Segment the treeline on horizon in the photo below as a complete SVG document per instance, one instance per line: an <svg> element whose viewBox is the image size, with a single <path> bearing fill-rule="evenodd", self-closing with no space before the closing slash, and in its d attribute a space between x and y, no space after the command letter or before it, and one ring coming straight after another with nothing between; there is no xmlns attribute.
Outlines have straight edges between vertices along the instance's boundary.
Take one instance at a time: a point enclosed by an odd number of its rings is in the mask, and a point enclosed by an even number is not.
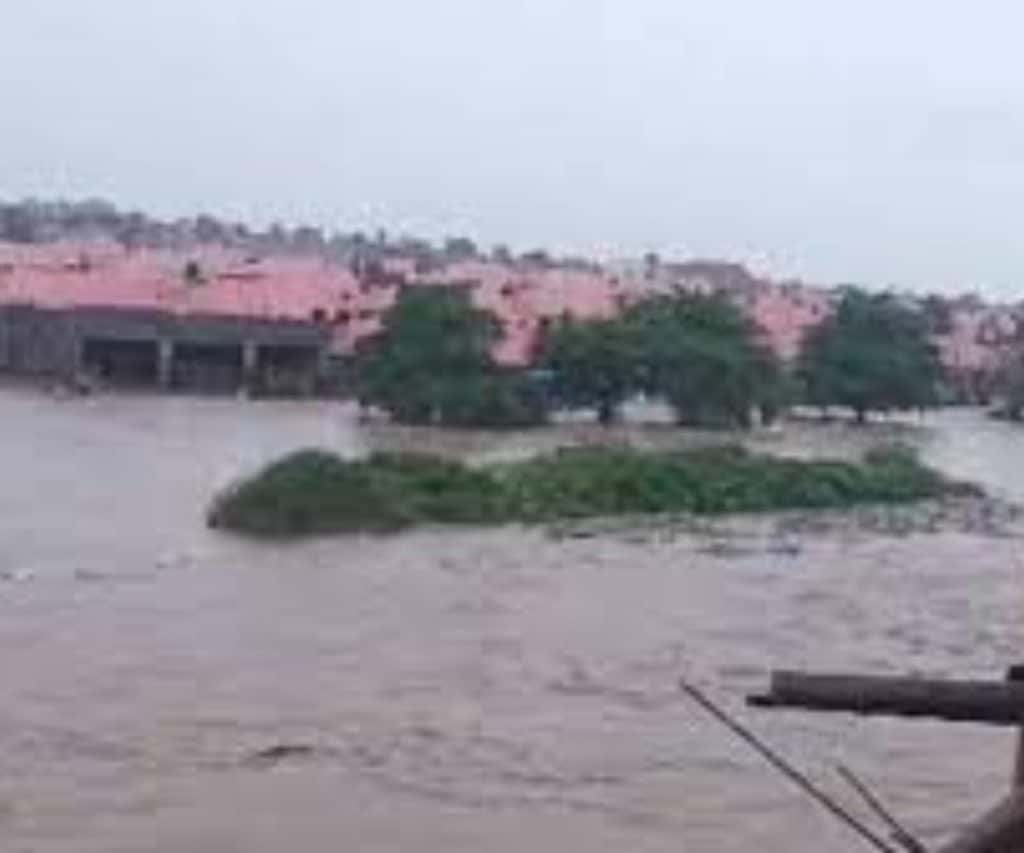
<svg viewBox="0 0 1024 853"><path fill-rule="evenodd" d="M516 254L503 244L484 250L466 236L451 236L437 243L417 236L393 235L383 228L372 233L333 231L309 225L288 226L277 222L264 229L206 214L169 220L151 216L139 211L126 211L103 199L88 199L77 201L29 199L15 202L0 201L0 242L33 245L59 241L108 239L128 248L186 249L197 244L233 247L258 253L312 255L346 261L359 257L381 258L395 256L414 259L427 268L464 260L485 259L507 264L518 263L579 269L597 269L596 263L580 257L556 257L541 248Z"/></svg>
<svg viewBox="0 0 1024 853"><path fill-rule="evenodd" d="M602 265L593 259L572 255L557 255L539 247L516 253L504 243L485 248L467 236L450 236L438 241L407 234L394 234L381 227L371 232L330 230L315 226L274 223L262 229L206 213L166 220L137 210L124 210L103 198L5 201L0 197L0 242L28 245L42 245L63 240L76 241L110 240L128 249L141 248L187 250L196 246L211 245L249 251L256 255L290 255L322 257L341 263L369 262L392 258L412 259L421 275L454 262L476 260L534 268L555 268L599 272ZM761 281L740 263L722 260L669 261L650 251L640 257L642 273L652 277L660 268L674 272L691 273L716 277L728 290ZM977 295L946 296L933 293L917 298L936 333L948 332L953 304L966 300L980 304Z"/></svg>

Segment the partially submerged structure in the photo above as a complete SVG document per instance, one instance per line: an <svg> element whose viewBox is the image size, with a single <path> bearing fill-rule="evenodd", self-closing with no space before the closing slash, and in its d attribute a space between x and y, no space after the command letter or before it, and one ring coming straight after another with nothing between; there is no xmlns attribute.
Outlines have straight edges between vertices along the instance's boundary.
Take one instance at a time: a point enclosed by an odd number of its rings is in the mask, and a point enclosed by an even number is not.
<svg viewBox="0 0 1024 853"><path fill-rule="evenodd" d="M69 382L179 390L301 395L313 393L321 382L330 353L338 341L336 322L355 285L346 274L311 263L273 264L222 254L199 259L157 254L48 247L0 259L0 371L21 376L48 377Z"/></svg>
<svg viewBox="0 0 1024 853"><path fill-rule="evenodd" d="M234 392L240 390L269 395L308 395L315 392L324 371L330 336L327 329L312 323L207 315L180 316L155 310L104 308L44 309L29 305L0 306L0 370L23 376L48 377L73 383L96 382L107 386L214 392Z"/></svg>
<svg viewBox="0 0 1024 853"><path fill-rule="evenodd" d="M802 709L808 711L923 718L1013 727L1020 729L1009 794L1004 800L946 845L938 849L938 853L1022 853L1024 849L1024 667L1010 667L1005 681L974 681L791 672L774 672L768 692L748 697L748 703L753 707ZM743 727L731 720L697 691L684 683L682 687L803 789L859 833L864 840L883 853L927 853L926 848L907 831L867 792L862 791L874 811L884 819L891 831L891 841L883 838L845 813Z"/></svg>

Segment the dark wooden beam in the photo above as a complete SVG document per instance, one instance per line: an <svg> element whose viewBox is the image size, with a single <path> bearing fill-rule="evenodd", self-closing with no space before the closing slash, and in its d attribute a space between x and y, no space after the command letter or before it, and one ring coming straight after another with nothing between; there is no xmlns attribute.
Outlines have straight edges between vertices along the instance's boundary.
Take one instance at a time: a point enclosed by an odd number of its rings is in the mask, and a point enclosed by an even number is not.
<svg viewBox="0 0 1024 853"><path fill-rule="evenodd" d="M1024 681L975 681L833 674L815 674L781 671L773 673L769 693L747 697L749 705L765 708L798 708L807 710L845 712L857 714L920 717L1008 726L1020 726L1024 720Z"/></svg>
<svg viewBox="0 0 1024 853"><path fill-rule="evenodd" d="M1017 789L1024 788L1024 727L1022 727L1018 740L1012 782L1012 788ZM1008 669L1006 678L1008 682L1015 682L1019 684L1024 684L1024 666L1016 665Z"/></svg>

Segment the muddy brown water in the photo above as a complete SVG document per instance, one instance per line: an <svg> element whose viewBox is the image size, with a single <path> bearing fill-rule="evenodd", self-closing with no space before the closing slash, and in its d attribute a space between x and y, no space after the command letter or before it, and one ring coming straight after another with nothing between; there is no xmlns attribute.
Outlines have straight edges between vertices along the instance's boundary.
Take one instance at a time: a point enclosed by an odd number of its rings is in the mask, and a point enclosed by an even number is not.
<svg viewBox="0 0 1024 853"><path fill-rule="evenodd" d="M283 546L255 545L204 530L201 510L215 489L280 451L314 443L350 452L397 444L498 458L594 436L583 424L531 436L455 436L358 427L350 410L335 404L248 404L234 401L129 398L58 401L29 392L5 391L0 399L0 849L14 853L89 853L277 851L636 851L861 850L860 842L795 792L676 692L682 674L700 683L830 788L850 800L832 770L839 761L855 769L924 839L936 840L1005 792L1015 735L971 726L745 711L741 699L776 665L989 677L1024 657L1020 538L951 524L927 534L880 535L842 521L814 533L774 519L738 520L704 531L614 524L596 535L558 537L545 530L422 530L389 539L357 537ZM956 411L893 430L920 444L934 462L1020 499L1024 432ZM862 448L864 432L799 428L757 441L789 452L838 454ZM680 440L670 429L634 429L633 440L651 445Z"/></svg>

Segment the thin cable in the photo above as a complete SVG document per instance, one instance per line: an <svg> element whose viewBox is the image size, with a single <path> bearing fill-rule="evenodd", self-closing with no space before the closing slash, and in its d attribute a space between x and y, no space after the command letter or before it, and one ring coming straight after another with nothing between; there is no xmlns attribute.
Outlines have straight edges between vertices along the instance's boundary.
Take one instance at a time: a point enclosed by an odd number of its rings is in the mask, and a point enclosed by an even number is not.
<svg viewBox="0 0 1024 853"><path fill-rule="evenodd" d="M902 853L899 849L894 847L814 785L807 776L792 766L744 726L730 717L724 710L719 707L698 688L682 680L680 684L681 689L710 714L755 750L776 769L788 778L820 805L859 835L865 841L883 853Z"/></svg>
<svg viewBox="0 0 1024 853"><path fill-rule="evenodd" d="M877 797L849 768L841 764L837 768L838 773L861 797L872 811L890 827L893 839L910 853L927 853L925 846L911 833L905 828Z"/></svg>

